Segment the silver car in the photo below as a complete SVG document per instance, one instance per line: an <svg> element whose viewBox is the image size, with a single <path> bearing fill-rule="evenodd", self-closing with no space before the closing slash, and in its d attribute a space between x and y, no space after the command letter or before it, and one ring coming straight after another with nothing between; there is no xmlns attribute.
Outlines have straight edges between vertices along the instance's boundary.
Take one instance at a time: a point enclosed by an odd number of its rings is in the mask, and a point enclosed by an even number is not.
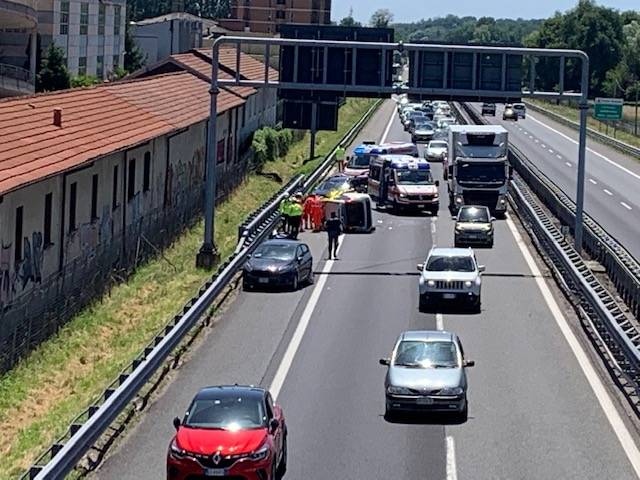
<svg viewBox="0 0 640 480"><path fill-rule="evenodd" d="M495 218L491 216L490 211L486 206L473 206L469 205L460 207L457 216L453 217L455 221L454 234L454 244L456 247L466 245L479 244L493 248L494 240L494 224Z"/></svg>
<svg viewBox="0 0 640 480"><path fill-rule="evenodd" d="M469 248L449 248L433 247L424 263L417 266L420 273L419 284L419 307L421 311L425 311L434 303L443 300L470 304L477 313L481 308L481 276L485 269L483 265L478 265L474 252Z"/></svg>
<svg viewBox="0 0 640 480"><path fill-rule="evenodd" d="M385 413L387 417L397 411L432 412L454 412L461 416L462 421L466 421L468 412L466 368L474 366L475 362L465 360L462 345L458 337L454 333L443 331L406 331L400 335L394 347L391 358L380 359L379 363L388 367L385 382L385 390L386 402Z"/></svg>
<svg viewBox="0 0 640 480"><path fill-rule="evenodd" d="M428 144L425 150L425 159L432 162L435 161L442 161L447 153L448 147L448 143L443 140L431 140Z"/></svg>

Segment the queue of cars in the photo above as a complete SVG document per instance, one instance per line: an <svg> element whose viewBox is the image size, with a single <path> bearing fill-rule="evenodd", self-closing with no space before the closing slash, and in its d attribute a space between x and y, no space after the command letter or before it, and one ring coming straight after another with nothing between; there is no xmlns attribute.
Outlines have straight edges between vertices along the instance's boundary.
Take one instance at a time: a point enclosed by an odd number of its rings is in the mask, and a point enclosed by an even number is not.
<svg viewBox="0 0 640 480"><path fill-rule="evenodd" d="M526 119L526 105L523 103L508 103L504 105L503 116L502 115L503 120L511 120L516 121L519 119ZM481 105L481 114L484 116L496 116L496 103L486 102Z"/></svg>

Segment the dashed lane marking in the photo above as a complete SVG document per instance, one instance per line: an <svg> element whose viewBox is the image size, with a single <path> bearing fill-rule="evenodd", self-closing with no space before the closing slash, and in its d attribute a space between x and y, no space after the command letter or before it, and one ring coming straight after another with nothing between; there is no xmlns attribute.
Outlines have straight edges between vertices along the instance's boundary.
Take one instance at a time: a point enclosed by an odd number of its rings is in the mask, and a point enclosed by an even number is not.
<svg viewBox="0 0 640 480"><path fill-rule="evenodd" d="M597 185L598 182L593 179L590 178L589 181L590 182L595 185Z"/></svg>
<svg viewBox="0 0 640 480"><path fill-rule="evenodd" d="M446 436L446 480L457 480L457 470L455 450L455 444L454 440L452 436Z"/></svg>
<svg viewBox="0 0 640 480"><path fill-rule="evenodd" d="M606 189L603 189L604 193L610 196L613 196L613 193Z"/></svg>
<svg viewBox="0 0 640 480"><path fill-rule="evenodd" d="M569 167L572 167L572 164L569 162L565 162L565 165Z"/></svg>
<svg viewBox="0 0 640 480"><path fill-rule="evenodd" d="M626 203L624 202L620 202L620 203L624 208L628 210L632 210L632 207Z"/></svg>

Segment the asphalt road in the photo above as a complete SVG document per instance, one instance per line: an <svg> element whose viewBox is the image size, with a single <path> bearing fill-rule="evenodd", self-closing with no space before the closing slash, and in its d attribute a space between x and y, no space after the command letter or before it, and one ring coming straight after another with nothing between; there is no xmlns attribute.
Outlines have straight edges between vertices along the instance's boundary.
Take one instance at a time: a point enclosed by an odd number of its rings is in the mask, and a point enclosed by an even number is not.
<svg viewBox="0 0 640 480"><path fill-rule="evenodd" d="M94 476L103 479L163 479L166 449L173 432L171 418L182 413L200 386L223 383L251 383L269 386L311 297L313 307L305 331L277 399L284 409L289 429L289 466L286 478L297 480L356 479L618 479L636 478L631 465L588 380L552 314L506 220L497 223L495 248L478 251L478 258L488 267L483 286L483 309L478 316L445 311L437 315L418 313L416 264L423 260L432 244L447 246L452 244L453 226L443 201L438 217L375 213L377 229L373 234L345 236L338 260L326 266L323 234L305 234L317 261L316 272L327 272L324 282L316 275L316 286L294 293L241 293L219 323L212 330L135 427ZM393 424L384 420L384 369L376 360L388 355L398 334L409 328L435 328L438 323L460 334L468 358L478 362L469 372L470 419L461 425L445 417L419 417ZM389 101L374 117L359 139L379 139L389 124L393 107ZM387 140L407 139L396 118L389 128ZM433 166L436 176L441 177L441 166Z"/></svg>
<svg viewBox="0 0 640 480"><path fill-rule="evenodd" d="M640 225L637 221L640 217L640 162L609 147L598 143L588 138L587 143L585 197L585 211L590 215L611 235L624 245L636 258L640 259ZM577 174L578 148L577 144L578 132L562 125L536 112L528 111L526 120L521 119L517 122L502 121L502 109L498 108L496 117L484 117L491 122L505 126L510 133L510 142L519 148L551 179L568 195L575 201ZM474 108L479 111L481 104L473 104Z"/></svg>

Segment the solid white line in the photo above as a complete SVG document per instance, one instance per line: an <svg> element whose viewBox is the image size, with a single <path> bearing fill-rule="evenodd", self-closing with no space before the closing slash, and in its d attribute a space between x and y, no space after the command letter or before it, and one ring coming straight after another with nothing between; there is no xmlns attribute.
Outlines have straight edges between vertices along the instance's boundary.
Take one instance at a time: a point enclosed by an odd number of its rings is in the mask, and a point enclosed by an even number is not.
<svg viewBox="0 0 640 480"><path fill-rule="evenodd" d="M269 389L274 399L278 397L288 373L294 360L296 353L300 345L311 318L319 300L323 289L328 279L328 274L331 270L335 262L334 260L327 260L323 266L322 273L317 280L312 293L287 348L274 377ZM344 234L339 238L338 253L344 241Z"/></svg>
<svg viewBox="0 0 640 480"><path fill-rule="evenodd" d="M603 189L604 193L605 193L610 196L613 196L613 193L606 189Z"/></svg>
<svg viewBox="0 0 640 480"><path fill-rule="evenodd" d="M640 175L639 175L624 167L612 160L596 151L592 149L587 147L586 150L590 152L635 178L640 180ZM577 145L579 142L566 135L559 131L547 125L541 121L530 115L528 116L537 123L552 131L562 137L568 140Z"/></svg>
<svg viewBox="0 0 640 480"><path fill-rule="evenodd" d="M395 109L393 109L392 112L391 116L383 134L381 138L380 143L385 143L386 140L394 120L396 115L397 114Z"/></svg>
<svg viewBox="0 0 640 480"><path fill-rule="evenodd" d="M598 401L604 413L626 454L637 476L640 476L640 452L632 436L623 421L610 396L590 361L585 351L573 332L551 292L531 254L528 247L524 242L512 220L507 217L507 224L531 272L534 276L537 285L558 326L574 355Z"/></svg>
<svg viewBox="0 0 640 480"><path fill-rule="evenodd" d="M620 202L621 205L628 210L632 210L632 207L624 202Z"/></svg>
<svg viewBox="0 0 640 480"><path fill-rule="evenodd" d="M596 180L590 178L589 180L592 184L597 185L597 181L594 181Z"/></svg>
<svg viewBox="0 0 640 480"><path fill-rule="evenodd" d="M446 436L446 480L457 480L457 471L455 451L455 444L454 440L452 436Z"/></svg>
<svg viewBox="0 0 640 480"><path fill-rule="evenodd" d="M436 329L441 331L444 330L443 315L442 313L436 313Z"/></svg>
<svg viewBox="0 0 640 480"><path fill-rule="evenodd" d="M569 168L570 167L573 165L569 162L565 162L565 166L566 164Z"/></svg>

